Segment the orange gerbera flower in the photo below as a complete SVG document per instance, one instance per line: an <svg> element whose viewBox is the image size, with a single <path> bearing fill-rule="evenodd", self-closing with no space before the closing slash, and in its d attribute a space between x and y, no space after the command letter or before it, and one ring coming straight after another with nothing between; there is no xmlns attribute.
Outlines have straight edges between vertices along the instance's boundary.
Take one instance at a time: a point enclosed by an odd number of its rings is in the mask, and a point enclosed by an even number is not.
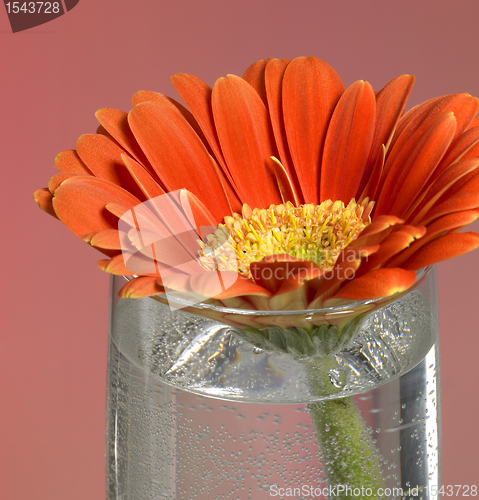
<svg viewBox="0 0 479 500"><path fill-rule="evenodd" d="M135 275L121 291L121 297L142 297L164 293L168 288L211 298L210 282L218 276L208 272L208 250L213 250L224 235L230 235L229 247L236 257L237 268L222 271L234 275L231 286L209 300L214 304L264 310L310 309L350 301L379 298L408 290L416 280L416 270L479 247L479 234L456 231L479 217L479 101L467 94L454 94L429 100L402 115L415 78L403 74L375 93L369 83L359 80L345 89L336 71L316 57L300 57L293 60L266 59L252 64L241 78L233 75L217 80L212 88L193 75L177 74L171 81L188 108L161 94L141 90L132 97L133 108L129 113L107 108L95 113L101 125L95 134L81 135L74 150L60 152L54 162L60 173L51 179L48 188L38 190L34 197L42 209L60 219L73 232L109 257L98 262L100 268L117 275ZM184 244L176 238L170 250L153 256L142 250L141 256L155 260L156 272L133 273L127 268L122 251L126 244L132 254L138 249L130 234L118 230L118 219L143 202L177 190L175 201L179 207L188 204L194 216L194 226L220 226L200 244L201 257L188 268L169 273L176 252L185 252ZM161 232L169 225L161 222Z"/></svg>

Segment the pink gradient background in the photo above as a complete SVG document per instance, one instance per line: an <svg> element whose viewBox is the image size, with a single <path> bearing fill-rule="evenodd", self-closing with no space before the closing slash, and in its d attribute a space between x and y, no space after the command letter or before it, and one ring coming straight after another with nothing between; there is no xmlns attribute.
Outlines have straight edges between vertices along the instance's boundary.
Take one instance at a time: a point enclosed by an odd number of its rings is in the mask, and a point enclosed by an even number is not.
<svg viewBox="0 0 479 500"><path fill-rule="evenodd" d="M0 498L7 500L92 500L105 498L104 442L109 277L95 267L99 256L56 221L38 210L31 196L34 190L45 185L54 172L53 159L58 150L73 148L78 135L96 130L94 111L102 107L130 108L129 97L140 88L175 95L167 77L177 72L192 72L210 83L228 73L241 74L251 62L270 56L290 58L312 54L324 59L338 71L346 85L363 78L378 89L400 73L416 74L417 82L409 106L438 95L463 91L479 96L477 22L479 11L478 0L400 0L323 0L234 2L230 1L170 1L148 0L130 2L82 0L71 12L45 25L17 34L11 34L5 10L0 6L2 203L3 222L0 381L1 386L0 439ZM438 266L442 350L443 484L477 484L478 416L479 412L477 359L479 256L477 252Z"/></svg>

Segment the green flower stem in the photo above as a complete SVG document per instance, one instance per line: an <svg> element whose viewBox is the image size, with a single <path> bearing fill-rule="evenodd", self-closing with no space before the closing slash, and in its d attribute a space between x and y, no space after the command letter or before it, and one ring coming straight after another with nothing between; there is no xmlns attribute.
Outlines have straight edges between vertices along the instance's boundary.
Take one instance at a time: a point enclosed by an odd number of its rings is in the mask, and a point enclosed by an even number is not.
<svg viewBox="0 0 479 500"><path fill-rule="evenodd" d="M380 465L380 455L369 433L365 422L353 399L350 397L325 400L307 405L315 425L324 463L324 468L329 486L343 485L351 487L343 493L336 490L334 498L378 499L378 490L385 487ZM300 327L290 327L284 328L273 326L262 328L248 327L238 333L243 339L268 352L285 353L304 364L312 394L319 397L333 397L341 391L341 385L345 383L344 374L338 374L337 386L330 380L329 371L337 367L334 355L350 343L360 330L362 316L357 316L344 326L324 325L307 330Z"/></svg>
<svg viewBox="0 0 479 500"><path fill-rule="evenodd" d="M380 467L379 454L368 431L364 420L352 397L346 397L312 403L307 405L316 429L328 483L332 487L339 485L349 486L350 490L339 491L334 498L379 499L378 493L379 488L384 488L384 481ZM333 357L311 359L306 362L306 367L313 394L325 394L327 388L331 394L340 391L330 382L328 370L335 366ZM352 494L355 490L361 494Z"/></svg>

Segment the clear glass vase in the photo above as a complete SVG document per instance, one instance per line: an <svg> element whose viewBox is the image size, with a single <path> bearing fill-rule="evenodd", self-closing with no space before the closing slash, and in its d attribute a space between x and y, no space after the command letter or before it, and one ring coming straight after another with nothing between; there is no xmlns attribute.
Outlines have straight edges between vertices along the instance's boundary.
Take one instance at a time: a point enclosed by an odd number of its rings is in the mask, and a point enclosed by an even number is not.
<svg viewBox="0 0 479 500"><path fill-rule="evenodd" d="M108 499L194 499L339 498L436 498L433 493L439 482L440 431L439 373L436 284L434 268L420 271L415 286L399 298L369 301L316 311L264 312L204 306L175 310L151 298L117 300L116 295L123 282L121 278L113 278L111 308L107 424Z"/></svg>

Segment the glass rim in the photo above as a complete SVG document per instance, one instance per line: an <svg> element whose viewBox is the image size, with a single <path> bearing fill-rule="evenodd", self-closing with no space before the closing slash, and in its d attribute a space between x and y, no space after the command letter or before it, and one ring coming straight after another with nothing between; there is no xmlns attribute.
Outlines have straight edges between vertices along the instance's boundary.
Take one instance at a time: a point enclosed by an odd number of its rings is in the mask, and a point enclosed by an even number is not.
<svg viewBox="0 0 479 500"><path fill-rule="evenodd" d="M375 298L352 302L335 306L313 309L291 310L271 310L243 309L220 306L203 302L192 302L175 296L175 302L181 305L179 309L188 308L187 310L193 312L192 309L203 310L210 310L218 313L239 315L246 316L260 316L267 317L290 316L319 315L329 315L337 313L344 314L353 313L358 309L373 305L375 309L386 305L394 301L416 289L429 274L434 265L431 265L416 271L416 281L411 287L401 292L379 298ZM164 300L169 301L166 294L159 294L151 298L160 297ZM125 280L129 281L128 277L122 276Z"/></svg>

